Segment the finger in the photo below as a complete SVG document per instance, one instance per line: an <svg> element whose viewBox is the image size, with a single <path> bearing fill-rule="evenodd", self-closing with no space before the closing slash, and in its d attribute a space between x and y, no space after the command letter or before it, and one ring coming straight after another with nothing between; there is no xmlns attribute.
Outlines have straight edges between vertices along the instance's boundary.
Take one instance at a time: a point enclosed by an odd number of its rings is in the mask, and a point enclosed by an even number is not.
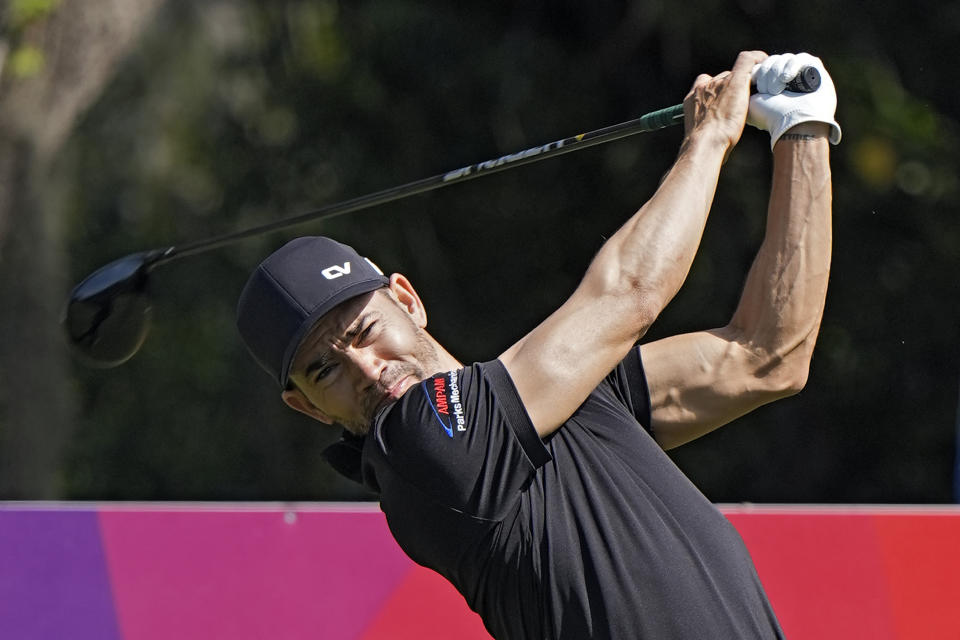
<svg viewBox="0 0 960 640"><path fill-rule="evenodd" d="M758 93L771 94L778 94L782 92L785 87L786 83L792 77L784 77L784 70L791 60L791 56L787 55L777 54L768 57L761 63L754 74L754 79Z"/></svg>
<svg viewBox="0 0 960 640"><path fill-rule="evenodd" d="M756 86L758 93L764 93L767 83L767 76L772 66L776 59L776 56L769 56L753 68L751 73L752 81Z"/></svg>
<svg viewBox="0 0 960 640"><path fill-rule="evenodd" d="M702 87L710 83L713 77L708 74L699 74L694 82L694 88Z"/></svg>
<svg viewBox="0 0 960 640"><path fill-rule="evenodd" d="M711 75L705 74L699 74L696 78L691 88L686 97L686 98L690 98L698 89L703 87L707 85L712 79Z"/></svg>
<svg viewBox="0 0 960 640"><path fill-rule="evenodd" d="M786 56L787 58L786 62L782 70L781 79L785 85L799 74L805 64L805 60L804 56L794 55L792 56Z"/></svg>
<svg viewBox="0 0 960 640"><path fill-rule="evenodd" d="M748 83L754 68L768 57L766 53L758 50L752 51L744 51L739 54L731 70L731 74L737 78L733 81Z"/></svg>
<svg viewBox="0 0 960 640"><path fill-rule="evenodd" d="M792 55L786 54L777 56L778 57L772 68L769 80L768 93L775 94L781 93L785 88L787 82L792 78L788 74L788 68L792 59Z"/></svg>
<svg viewBox="0 0 960 640"><path fill-rule="evenodd" d="M822 61L818 58L808 53L799 53L794 55L794 58L798 60L802 66L815 66L819 65L822 66Z"/></svg>

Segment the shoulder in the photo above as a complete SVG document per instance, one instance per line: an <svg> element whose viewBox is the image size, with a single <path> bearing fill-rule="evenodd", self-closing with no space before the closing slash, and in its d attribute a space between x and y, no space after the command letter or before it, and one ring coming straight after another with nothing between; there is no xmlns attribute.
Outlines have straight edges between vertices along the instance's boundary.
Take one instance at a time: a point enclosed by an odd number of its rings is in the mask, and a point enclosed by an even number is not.
<svg viewBox="0 0 960 640"><path fill-rule="evenodd" d="M370 483L383 493L388 478L395 477L415 486L450 506L474 511L483 505L469 505L477 496L476 488L489 482L499 484L501 489L518 486L550 457L525 413L506 372L498 361L471 365L462 369L434 374L408 390L404 396L377 416L364 448L364 474Z"/></svg>
<svg viewBox="0 0 960 640"><path fill-rule="evenodd" d="M397 401L380 412L375 419L371 432L380 448L386 453L391 453L412 442L420 446L437 438L454 439L467 431L467 416L465 412L465 393L484 396L475 392L474 387L482 383L479 365L474 365L463 369L435 373L412 387Z"/></svg>
<svg viewBox="0 0 960 640"><path fill-rule="evenodd" d="M497 424L509 425L514 431L523 432L532 428L508 373L498 360L476 364L461 369L435 373L407 391L402 398L382 411L375 419L372 432L377 442L386 453L416 442L418 452L423 452L422 445L438 442L445 446L456 442L465 444L482 435L486 429Z"/></svg>

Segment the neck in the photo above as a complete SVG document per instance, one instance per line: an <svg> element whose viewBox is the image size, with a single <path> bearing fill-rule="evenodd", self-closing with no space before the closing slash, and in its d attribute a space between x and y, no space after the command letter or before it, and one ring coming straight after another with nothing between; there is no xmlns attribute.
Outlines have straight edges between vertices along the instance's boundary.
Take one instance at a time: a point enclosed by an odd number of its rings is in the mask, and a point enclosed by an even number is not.
<svg viewBox="0 0 960 640"><path fill-rule="evenodd" d="M438 342L425 330L424 333L433 347L437 358L436 365L437 372L455 370L463 367L462 363L454 357Z"/></svg>

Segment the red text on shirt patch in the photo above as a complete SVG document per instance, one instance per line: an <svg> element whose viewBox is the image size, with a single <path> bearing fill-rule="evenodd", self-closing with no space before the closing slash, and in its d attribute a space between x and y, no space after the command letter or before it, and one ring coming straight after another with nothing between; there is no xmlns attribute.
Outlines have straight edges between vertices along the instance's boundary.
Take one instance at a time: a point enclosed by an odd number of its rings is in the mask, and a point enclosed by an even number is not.
<svg viewBox="0 0 960 640"><path fill-rule="evenodd" d="M449 411L446 395L446 382L444 378L434 378L434 390L436 402L436 411L441 414L448 415Z"/></svg>

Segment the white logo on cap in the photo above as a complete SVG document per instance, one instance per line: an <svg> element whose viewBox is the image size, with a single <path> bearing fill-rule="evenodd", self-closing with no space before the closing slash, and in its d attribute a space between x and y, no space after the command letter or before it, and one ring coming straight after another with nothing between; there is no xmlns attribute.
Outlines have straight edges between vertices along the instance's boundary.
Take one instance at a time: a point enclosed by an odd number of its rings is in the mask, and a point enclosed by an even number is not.
<svg viewBox="0 0 960 640"><path fill-rule="evenodd" d="M365 257L364 259L380 276L384 275L381 269L374 263L368 258Z"/></svg>
<svg viewBox="0 0 960 640"><path fill-rule="evenodd" d="M342 266L338 265L333 265L322 270L321 273L323 277L329 280L332 280L351 273L351 265L349 261L346 261Z"/></svg>

